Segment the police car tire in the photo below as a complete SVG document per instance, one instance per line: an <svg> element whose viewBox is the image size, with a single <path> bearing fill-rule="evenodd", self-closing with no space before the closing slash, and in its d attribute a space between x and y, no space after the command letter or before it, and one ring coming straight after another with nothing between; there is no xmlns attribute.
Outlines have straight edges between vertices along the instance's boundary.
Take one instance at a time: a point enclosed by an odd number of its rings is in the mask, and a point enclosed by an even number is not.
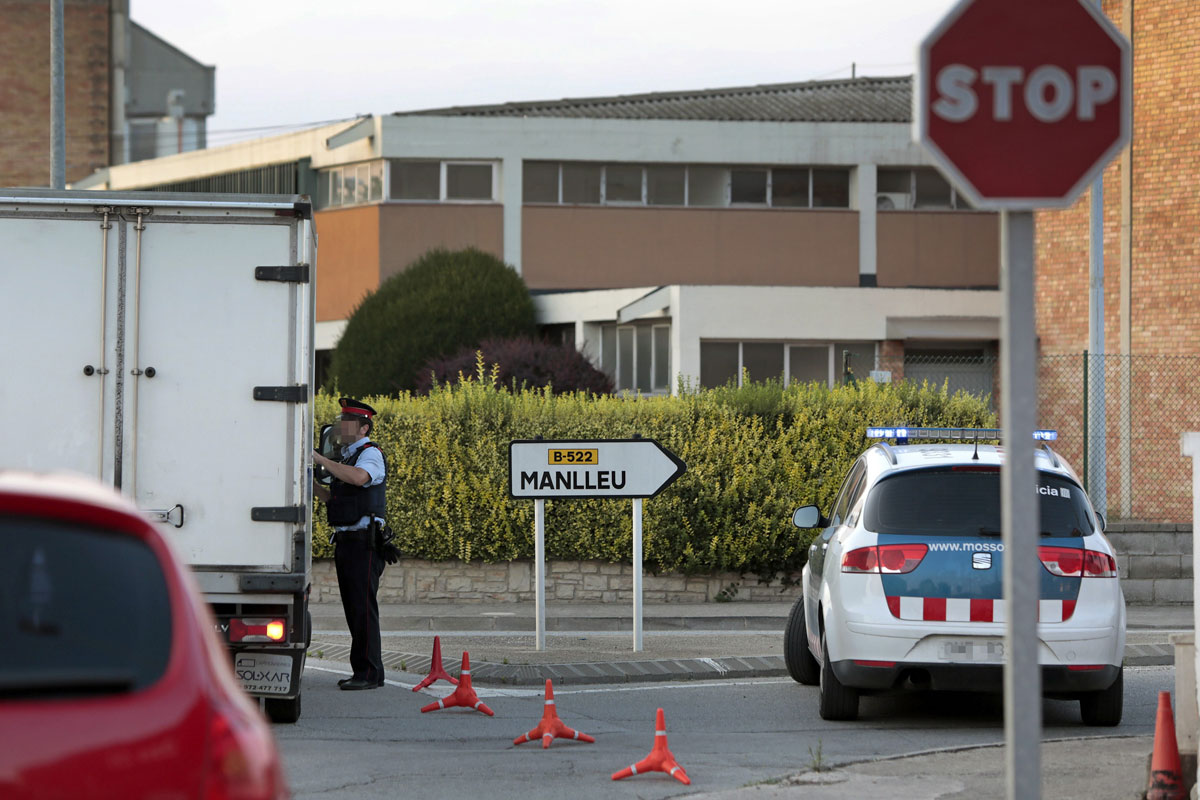
<svg viewBox="0 0 1200 800"><path fill-rule="evenodd" d="M784 638L784 652L785 664L792 679L804 685L818 685L820 681L820 665L809 649L804 608L804 601L802 597L793 605L787 621Z"/></svg>
<svg viewBox="0 0 1200 800"><path fill-rule="evenodd" d="M1098 692L1090 692L1080 697L1081 718L1085 725L1113 727L1120 724L1123 711L1123 667L1119 669L1117 678L1109 688Z"/></svg>
<svg viewBox="0 0 1200 800"><path fill-rule="evenodd" d="M859 696L857 690L843 685L837 678L833 671L824 633L822 633L821 642L823 656L820 671L819 712L822 719L832 721L857 719L858 714Z"/></svg>
<svg viewBox="0 0 1200 800"><path fill-rule="evenodd" d="M264 703L264 710L267 716L272 722L290 724L297 722L301 714L301 693L294 698L265 698Z"/></svg>

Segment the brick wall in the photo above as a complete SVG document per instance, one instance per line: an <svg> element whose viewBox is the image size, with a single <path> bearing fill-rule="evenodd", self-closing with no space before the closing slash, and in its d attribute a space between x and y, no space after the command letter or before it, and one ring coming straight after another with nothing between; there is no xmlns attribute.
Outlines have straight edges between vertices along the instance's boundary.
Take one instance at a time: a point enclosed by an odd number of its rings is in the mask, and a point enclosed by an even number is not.
<svg viewBox="0 0 1200 800"><path fill-rule="evenodd" d="M384 571L378 595L380 602L409 603L440 603L533 602L535 598L535 577L532 561L516 561L495 564L426 561L404 559ZM736 573L721 573L707 576L643 575L643 600L648 603L693 603L713 601L723 592L737 600L793 602L800 594L799 586L783 588L777 581L761 585L754 576L740 576ZM546 600L559 603L632 602L632 566L588 561L553 561L546 565ZM312 600L317 601L339 601L334 563L329 559L314 560Z"/></svg>
<svg viewBox="0 0 1200 800"><path fill-rule="evenodd" d="M1104 320L1106 353L1120 353L1121 203L1122 183L1131 182L1130 356L1200 356L1200 154L1200 18L1192 4L1166 0L1104 0L1104 11L1121 28L1127 3L1132 2L1133 85L1132 168L1125 176L1118 157L1106 170L1104 188ZM1200 407L1193 392L1171 387L1174 375L1146 373L1132 381L1129 402L1122 402L1120 374L1113 363L1107 383L1110 513L1122 505L1112 493L1119 480L1119 432L1125 419L1131 420L1133 485L1152 488L1161 498L1140 491L1139 500L1154 507L1141 513L1156 519L1184 521L1190 518L1190 472L1183 459L1150 454L1156 442L1165 442L1175 456L1180 432L1200 429ZM1036 320L1041 354L1079 353L1088 347L1089 226L1090 192L1086 192L1071 208L1036 214ZM1065 382L1043 373L1039 380L1039 423L1052 426L1049 417L1080 419L1083 397Z"/></svg>
<svg viewBox="0 0 1200 800"><path fill-rule="evenodd" d="M1200 17L1189 4L1166 0L1136 0L1133 5L1132 280L1131 292L1132 352L1136 354L1195 354L1200 352L1200 194L1196 189L1200 182ZM1088 287L1089 195L1087 191L1070 209L1040 212L1036 215L1037 255L1037 323L1042 353L1079 352L1088 346ZM1118 158L1106 169L1104 186L1105 314L1106 349L1111 353L1119 349L1120 209L1122 174ZM1120 27L1126 0L1106 0L1103 7L1110 18Z"/></svg>
<svg viewBox="0 0 1200 800"><path fill-rule="evenodd" d="M4 66L0 73L0 129L5 135L0 141L0 186L48 186L50 181L50 3L46 0L0 0L0 45ZM64 0L65 119L66 127L66 182L78 180L109 163L109 3L105 0Z"/></svg>

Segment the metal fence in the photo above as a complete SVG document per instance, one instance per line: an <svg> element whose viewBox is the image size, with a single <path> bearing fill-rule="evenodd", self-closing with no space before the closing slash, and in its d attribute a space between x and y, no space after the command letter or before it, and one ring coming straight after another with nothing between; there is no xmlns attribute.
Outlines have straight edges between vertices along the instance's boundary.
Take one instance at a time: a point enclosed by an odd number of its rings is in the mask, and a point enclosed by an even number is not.
<svg viewBox="0 0 1200 800"><path fill-rule="evenodd" d="M1038 362L1038 426L1059 431L1054 449L1075 467L1098 510L1111 519L1188 523L1192 518L1191 461L1180 453L1180 433L1200 430L1200 356L1114 355L1070 354L1041 355ZM998 358L994 354L958 355L950 354L878 358L877 369L891 374L883 379L924 381L981 396L990 395L992 406L998 410L1001 390Z"/></svg>
<svg viewBox="0 0 1200 800"><path fill-rule="evenodd" d="M1096 506L1111 518L1169 522L1192 521L1191 460L1181 455L1180 433L1200 430L1200 356L1116 355L1095 356L1081 353L1042 356L1039 365L1039 425L1059 429L1058 449L1074 464Z"/></svg>

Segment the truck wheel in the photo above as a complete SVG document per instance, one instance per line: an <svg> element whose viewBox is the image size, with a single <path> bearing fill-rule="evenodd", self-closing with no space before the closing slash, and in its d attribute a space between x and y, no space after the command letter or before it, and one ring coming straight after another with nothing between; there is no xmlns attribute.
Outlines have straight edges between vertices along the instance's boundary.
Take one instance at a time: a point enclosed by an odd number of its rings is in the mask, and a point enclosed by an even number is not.
<svg viewBox="0 0 1200 800"><path fill-rule="evenodd" d="M823 656L820 672L819 714L824 720L855 720L858 715L859 696L857 690L843 685L834 673L824 634L822 632L821 643Z"/></svg>
<svg viewBox="0 0 1200 800"><path fill-rule="evenodd" d="M272 722L289 724L297 722L301 714L301 700L302 694L298 694L295 698L266 698L264 702L264 708L267 716Z"/></svg>
<svg viewBox="0 0 1200 800"><path fill-rule="evenodd" d="M800 598L796 601L788 617L784 637L784 655L786 667L793 680L805 685L817 685L820 680L820 667L809 648L806 626L804 606L804 599Z"/></svg>
<svg viewBox="0 0 1200 800"><path fill-rule="evenodd" d="M1123 667L1119 669L1117 678L1109 688L1098 692L1090 692L1080 697L1081 718L1084 724L1091 726L1101 726L1112 727L1120 724L1123 711Z"/></svg>

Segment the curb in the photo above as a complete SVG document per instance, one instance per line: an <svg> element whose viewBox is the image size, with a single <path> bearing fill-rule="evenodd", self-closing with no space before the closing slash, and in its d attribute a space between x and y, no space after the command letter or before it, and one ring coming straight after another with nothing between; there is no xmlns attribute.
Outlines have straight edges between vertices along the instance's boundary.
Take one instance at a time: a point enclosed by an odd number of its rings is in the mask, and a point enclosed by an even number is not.
<svg viewBox="0 0 1200 800"><path fill-rule="evenodd" d="M471 675L474 683L490 685L539 686L551 679L558 685L573 685L738 679L788 676L783 656L761 656L615 661L525 665L501 664L472 660ZM1174 664L1174 648L1170 644L1126 645L1125 666L1161 666ZM429 673L432 663L430 656L384 649L382 656L384 668L422 677ZM309 652L320 651L322 660L348 661L350 645L313 641ZM443 659L443 667L452 674L459 664L455 661Z"/></svg>

